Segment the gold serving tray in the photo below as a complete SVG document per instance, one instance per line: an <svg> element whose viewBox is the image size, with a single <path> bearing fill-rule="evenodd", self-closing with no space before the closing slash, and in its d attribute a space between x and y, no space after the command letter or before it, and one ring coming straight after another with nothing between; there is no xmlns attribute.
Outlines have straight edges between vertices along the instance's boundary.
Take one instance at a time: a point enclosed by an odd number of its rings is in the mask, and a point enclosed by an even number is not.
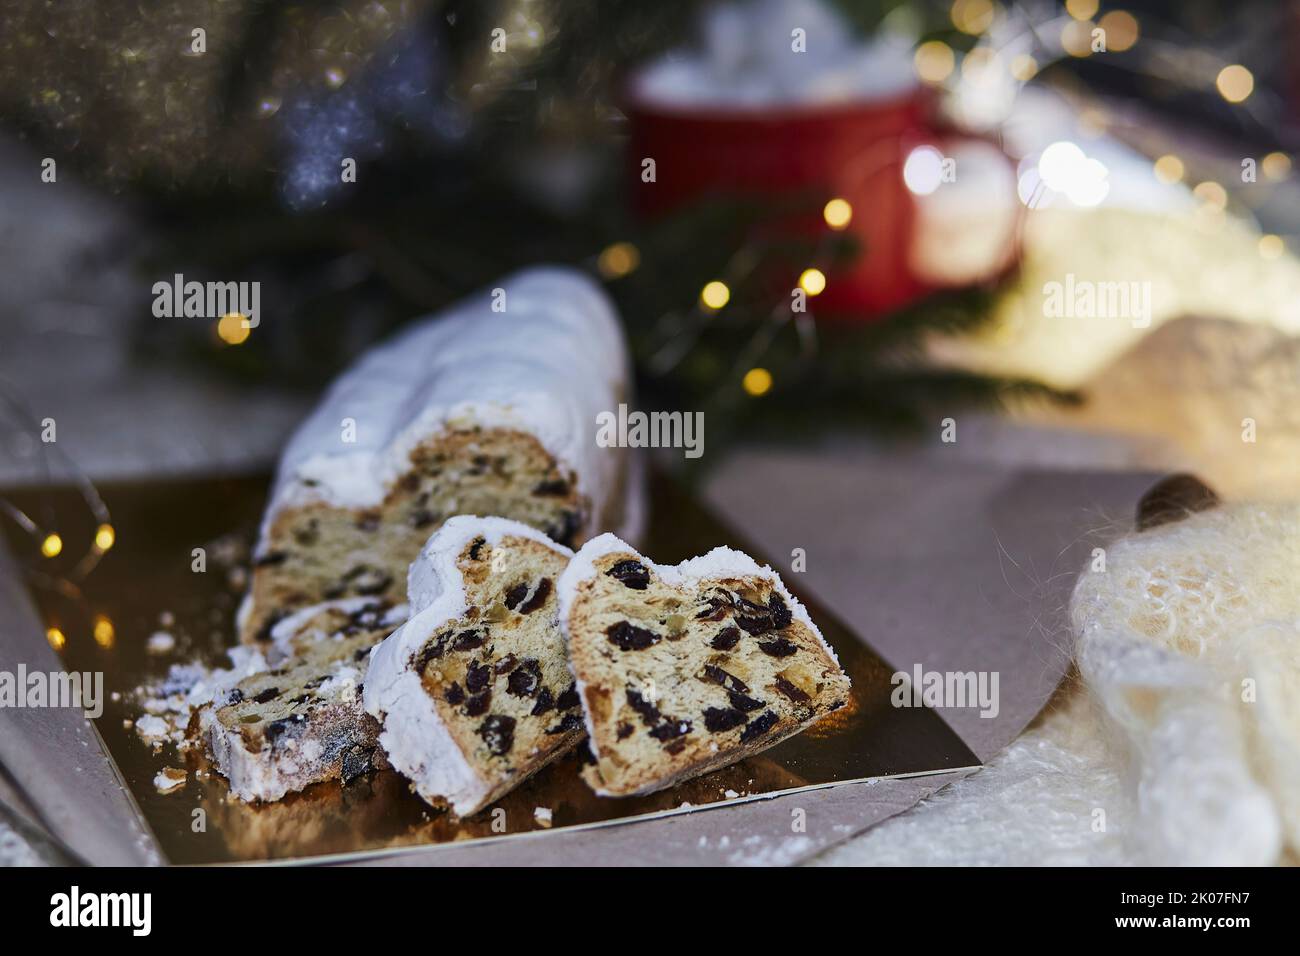
<svg viewBox="0 0 1300 956"><path fill-rule="evenodd" d="M579 779L576 757L559 760L484 812L463 821L427 806L392 770L372 773L348 785L320 784L271 805L247 805L229 798L226 784L201 755L145 745L127 723L141 715L134 689L161 677L172 662L226 663L247 555L266 499L265 477L124 484L99 488L113 515L117 543L75 594L34 580L33 596L47 627L57 627L66 639L60 652L67 670L103 671L106 701L97 729L167 860L182 864L353 857L454 842L506 838L543 829L534 811L549 808L552 829L596 826L876 778L932 774L980 765L978 759L935 713L925 708L894 708L890 703L892 667L816 602L800 595L853 680L850 704L804 733L750 759L656 794L630 799L599 798ZM643 551L660 563L673 563L721 544L755 552L672 481L657 475L650 483L651 523ZM54 513L70 552L94 532L77 494L63 489L7 495L30 514ZM160 794L154 776L167 765L190 771L185 786ZM174 651L149 655L145 641L159 629L176 636ZM31 563L32 543L13 537L15 552ZM192 571L195 548L204 548L206 571ZM798 574L784 574L787 584L799 595Z"/></svg>

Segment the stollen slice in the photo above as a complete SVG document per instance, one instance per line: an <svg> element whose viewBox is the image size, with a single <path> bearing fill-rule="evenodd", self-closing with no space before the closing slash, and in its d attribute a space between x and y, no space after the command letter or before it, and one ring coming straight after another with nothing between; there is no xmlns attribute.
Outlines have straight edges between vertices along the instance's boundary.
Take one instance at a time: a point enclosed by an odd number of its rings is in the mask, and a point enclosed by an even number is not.
<svg viewBox="0 0 1300 956"><path fill-rule="evenodd" d="M353 598L304 608L275 626L268 649L268 669L250 675L197 712L197 734L208 743L217 769L228 780L232 796L245 801L275 801L317 782L350 779L387 765L377 747L378 723L362 709L362 690L371 649L405 619L407 607L377 599Z"/></svg>
<svg viewBox="0 0 1300 956"><path fill-rule="evenodd" d="M456 516L431 537L412 566L407 580L411 619L375 649L365 687L364 707L384 724L379 738L393 767L411 780L417 793L431 804L448 806L459 816L468 816L489 805L575 745L584 736L580 707L558 623L556 585L573 552L523 523L504 519Z"/></svg>
<svg viewBox="0 0 1300 956"><path fill-rule="evenodd" d="M612 534L603 534L584 545L559 579L559 611L595 762L584 769L585 780L601 795L625 796L658 790L757 753L804 729L847 702L851 682L801 604L786 589L775 572L740 552L722 547L675 566L657 566Z"/></svg>

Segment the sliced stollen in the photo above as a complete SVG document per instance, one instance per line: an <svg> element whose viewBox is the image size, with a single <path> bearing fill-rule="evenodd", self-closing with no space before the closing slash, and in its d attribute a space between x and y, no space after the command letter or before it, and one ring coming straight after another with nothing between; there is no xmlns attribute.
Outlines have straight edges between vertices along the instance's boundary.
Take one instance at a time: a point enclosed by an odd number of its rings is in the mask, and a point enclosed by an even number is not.
<svg viewBox="0 0 1300 956"><path fill-rule="evenodd" d="M611 533L589 541L570 563L558 582L560 615L596 764L584 768L585 779L600 795L621 796L651 792L755 754L800 731L847 702L851 682L801 604L786 590L776 573L741 552L721 547L675 566L657 566Z"/></svg>
<svg viewBox="0 0 1300 956"><path fill-rule="evenodd" d="M322 780L348 780L387 764L377 746L379 726L362 708L361 694L371 648L406 619L406 605L393 607L383 600L362 598L336 601L301 610L275 627L268 655L269 669L248 676L196 713L196 731L208 742L216 768L228 780L231 794L244 801L274 801Z"/></svg>
<svg viewBox="0 0 1300 956"><path fill-rule="evenodd" d="M559 627L555 585L573 553L525 524L500 518L452 517L429 541L409 571L410 620L374 650L363 697L367 711L382 721L380 740L393 767L411 779L417 792L430 804L449 805L458 816L469 816L491 803L576 744L584 736L580 707Z"/></svg>
<svg viewBox="0 0 1300 956"><path fill-rule="evenodd" d="M494 514L521 520L566 545L579 544L604 527L636 529L640 477L623 448L603 446L595 440L597 416L626 402L627 355L613 306L596 283L574 269L538 268L503 279L499 286L416 324L368 352L336 381L287 446L279 466L255 552L251 588L239 615L243 642L266 641L276 621L300 607L344 597L367 596L399 599L407 569L433 531L454 514Z"/></svg>

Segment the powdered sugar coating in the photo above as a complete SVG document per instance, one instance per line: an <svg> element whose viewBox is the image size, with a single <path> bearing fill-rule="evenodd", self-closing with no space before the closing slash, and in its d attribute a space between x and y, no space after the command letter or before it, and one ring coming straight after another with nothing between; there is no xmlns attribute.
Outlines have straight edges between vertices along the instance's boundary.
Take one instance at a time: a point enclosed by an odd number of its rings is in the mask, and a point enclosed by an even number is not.
<svg viewBox="0 0 1300 956"><path fill-rule="evenodd" d="M590 501L590 518L598 521L614 488L620 450L599 447L595 440L597 414L617 407L627 375L627 358L619 325L611 304L597 284L577 270L546 266L521 272L371 349L330 387L324 399L293 436L282 458L263 523L263 547L273 519L286 507L321 502L337 507L358 508L378 505L410 464L409 454L420 442L447 429L474 427L517 429L532 434L557 461L575 473L578 491Z"/></svg>
<svg viewBox="0 0 1300 956"><path fill-rule="evenodd" d="M305 641L313 641L342 635L329 635L322 632L314 633L305 627L308 622L325 610L334 609L347 614L355 612L375 604L375 599L371 597L354 597L326 601L305 607L276 622L270 633L270 664L275 664L294 654L295 645ZM403 623L409 618L409 607L405 604L397 604L385 610L381 624L395 628Z"/></svg>
<svg viewBox="0 0 1300 956"><path fill-rule="evenodd" d="M412 657L443 625L464 615L469 605L457 560L471 541L481 537L492 546L508 536L531 539L569 557L573 553L538 531L517 521L493 517L457 516L448 520L428 541L408 573L408 601L412 615L405 625L374 647L363 694L365 709L384 724L379 739L392 766L411 779L421 797L445 799L458 814L478 807L493 787L465 758L411 665Z"/></svg>
<svg viewBox="0 0 1300 956"><path fill-rule="evenodd" d="M424 612L439 603L440 623L463 614L466 610L464 590L456 563L465 546L476 537L483 537L488 544L496 545L507 536L520 537L535 541L571 557L573 552L532 527L512 519L459 515L448 519L440 529L431 536L408 571L408 602L412 623ZM458 595L458 610L444 614L441 609L449 585Z"/></svg>

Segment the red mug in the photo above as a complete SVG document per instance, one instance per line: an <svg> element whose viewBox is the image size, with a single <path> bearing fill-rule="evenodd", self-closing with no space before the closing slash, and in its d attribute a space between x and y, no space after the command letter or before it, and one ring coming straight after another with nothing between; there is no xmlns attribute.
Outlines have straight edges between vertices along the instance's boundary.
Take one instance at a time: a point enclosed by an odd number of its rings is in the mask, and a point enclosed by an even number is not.
<svg viewBox="0 0 1300 956"><path fill-rule="evenodd" d="M917 267L918 199L904 183L903 171L907 156L918 147L930 144L944 152L973 137L951 131L936 120L936 97L929 88L918 85L895 97L822 106L781 106L760 110L667 105L630 96L630 160L638 183L634 191L637 212L648 217L659 216L695 199L725 194L774 197L813 191L849 201L853 213L845 232L859 239L860 253L842 268L827 267L827 286L816 302L816 312L857 316L877 316L906 305L938 289L996 277L1015 265L1019 255L1019 204L1014 202L1014 165L1004 152L1017 225L1009 230L1005 246L981 275L954 282L937 274L944 271ZM804 235L827 228L817 207L817 213L783 224L783 228ZM655 159L655 182L640 183L641 163L646 156Z"/></svg>

